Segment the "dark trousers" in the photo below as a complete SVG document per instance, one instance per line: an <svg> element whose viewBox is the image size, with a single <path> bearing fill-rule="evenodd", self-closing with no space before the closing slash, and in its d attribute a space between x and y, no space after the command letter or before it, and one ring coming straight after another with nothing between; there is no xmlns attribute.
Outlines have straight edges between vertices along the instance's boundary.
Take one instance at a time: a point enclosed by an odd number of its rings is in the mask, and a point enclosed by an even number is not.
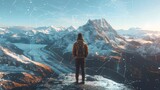
<svg viewBox="0 0 160 90"><path fill-rule="evenodd" d="M82 82L86 81L85 80L85 58L77 58L75 62L76 68L76 76L75 74L76 78L77 83L78 82L79 74L80 69L81 67L82 78Z"/></svg>

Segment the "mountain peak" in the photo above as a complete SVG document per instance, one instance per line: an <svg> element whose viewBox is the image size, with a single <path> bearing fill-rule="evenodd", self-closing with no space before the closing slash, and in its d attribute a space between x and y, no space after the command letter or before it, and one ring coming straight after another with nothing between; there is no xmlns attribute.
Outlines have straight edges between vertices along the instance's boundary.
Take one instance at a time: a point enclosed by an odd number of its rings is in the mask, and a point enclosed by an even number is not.
<svg viewBox="0 0 160 90"><path fill-rule="evenodd" d="M76 27L74 26L71 26L67 28L71 29L76 29Z"/></svg>
<svg viewBox="0 0 160 90"><path fill-rule="evenodd" d="M51 27L50 25L51 28L58 32L61 31L65 30L67 28L63 27L56 27L52 25Z"/></svg>
<svg viewBox="0 0 160 90"><path fill-rule="evenodd" d="M69 31L73 31L76 30L76 27L72 26L69 27L65 30Z"/></svg>
<svg viewBox="0 0 160 90"><path fill-rule="evenodd" d="M101 19L95 19L93 20L89 19L87 23L88 24L94 25L95 27L95 25L98 26L102 27L105 28L103 27L108 28L112 28L110 24L103 18Z"/></svg>

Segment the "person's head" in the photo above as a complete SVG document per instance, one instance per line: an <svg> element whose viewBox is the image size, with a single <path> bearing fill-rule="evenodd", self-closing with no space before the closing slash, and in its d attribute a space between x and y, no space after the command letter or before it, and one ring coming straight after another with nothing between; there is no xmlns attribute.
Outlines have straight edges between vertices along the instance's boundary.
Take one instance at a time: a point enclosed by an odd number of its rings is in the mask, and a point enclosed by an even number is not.
<svg viewBox="0 0 160 90"><path fill-rule="evenodd" d="M83 40L83 38L82 33L78 33L77 41L78 40Z"/></svg>

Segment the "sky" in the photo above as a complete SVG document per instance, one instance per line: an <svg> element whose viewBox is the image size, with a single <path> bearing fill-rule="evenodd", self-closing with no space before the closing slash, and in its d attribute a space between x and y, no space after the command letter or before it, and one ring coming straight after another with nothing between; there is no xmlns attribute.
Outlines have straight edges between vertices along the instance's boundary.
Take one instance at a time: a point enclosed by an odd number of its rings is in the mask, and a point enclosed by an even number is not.
<svg viewBox="0 0 160 90"><path fill-rule="evenodd" d="M66 27L73 26L78 27L85 24L88 20L89 19L99 19L104 18L109 23L110 23L113 28L118 30L119 29L128 29L132 27L138 27L147 30L160 30L160 0L0 0L0 26L29 26L33 27L46 26L50 26L52 25L58 27L62 26Z"/></svg>

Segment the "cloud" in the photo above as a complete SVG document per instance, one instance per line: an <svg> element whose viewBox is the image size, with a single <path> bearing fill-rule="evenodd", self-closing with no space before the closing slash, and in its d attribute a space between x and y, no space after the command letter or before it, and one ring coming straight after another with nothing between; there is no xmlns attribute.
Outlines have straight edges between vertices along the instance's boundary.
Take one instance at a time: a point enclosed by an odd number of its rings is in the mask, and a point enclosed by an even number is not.
<svg viewBox="0 0 160 90"><path fill-rule="evenodd" d="M140 27L144 30L159 30L160 32L160 27L158 23L154 23L153 25L153 22L145 22L145 23L140 25L139 27Z"/></svg>

